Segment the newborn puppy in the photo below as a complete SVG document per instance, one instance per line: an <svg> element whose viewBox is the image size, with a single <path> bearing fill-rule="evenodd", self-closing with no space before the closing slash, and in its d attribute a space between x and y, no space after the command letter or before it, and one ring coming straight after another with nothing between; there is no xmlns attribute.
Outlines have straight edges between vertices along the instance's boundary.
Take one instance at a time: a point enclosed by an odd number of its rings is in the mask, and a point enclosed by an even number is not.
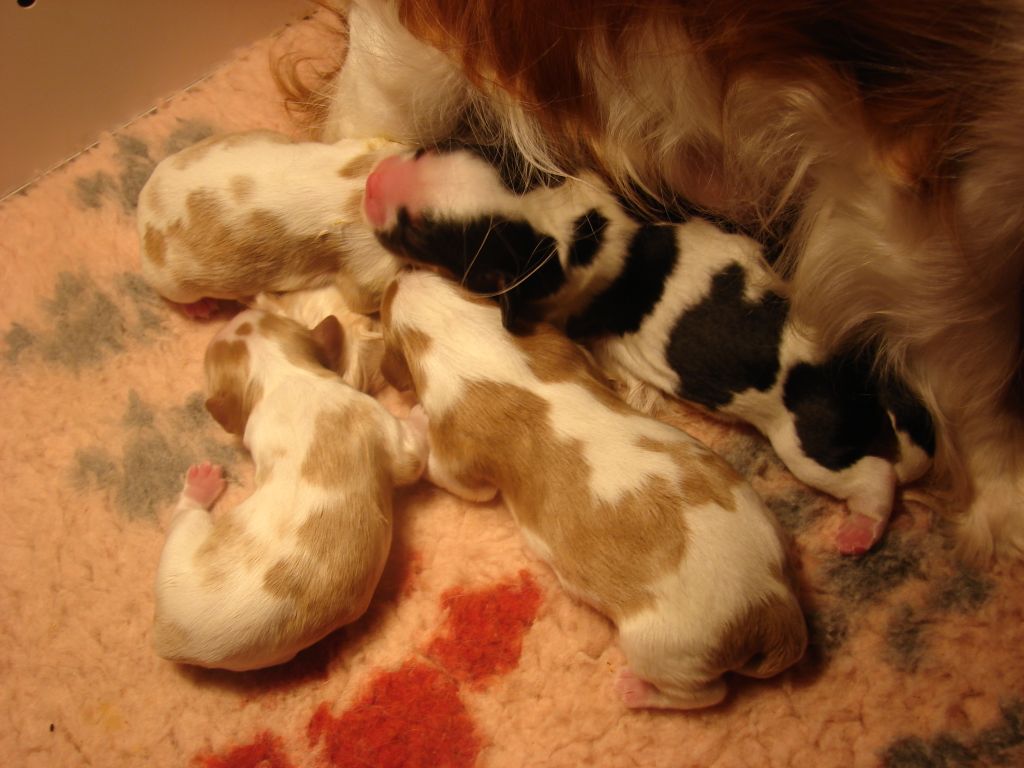
<svg viewBox="0 0 1024 768"><path fill-rule="evenodd" d="M394 259L378 245L362 220L360 209L366 175L376 160L400 147L382 140L346 140L333 144L294 141L280 134L263 131L212 137L161 161L140 193L137 218L143 276L161 296L185 306L186 313L200 317L208 312L210 299L240 299L264 291L288 291L330 283L337 280L353 310L376 312L382 291L395 272Z"/></svg>
<svg viewBox="0 0 1024 768"><path fill-rule="evenodd" d="M430 422L429 479L464 499L485 500L500 492L531 547L552 566L566 590L614 620L629 666L618 678L617 689L629 707L694 708L715 705L726 696L725 671L765 678L779 673L802 657L807 638L803 616L786 573L786 556L777 526L753 490L728 464L682 431L632 410L603 385L578 347L548 325L539 326L531 336L515 337L502 327L500 309L435 274L404 271L386 291L381 312L385 341L385 374L398 388L411 383Z"/></svg>
<svg viewBox="0 0 1024 768"><path fill-rule="evenodd" d="M539 318L554 322L575 339L588 342L601 368L630 387L634 406L650 402L650 388L697 404L716 414L750 423L769 439L777 454L797 478L846 502L850 511L837 532L837 548L850 555L864 552L878 540L891 513L896 485L915 480L928 470L935 443L928 412L900 382L879 377L870 370L870 357L832 353L814 342L791 316L784 290L767 267L759 245L749 237L731 233L696 215L676 224L648 224L634 218L596 176L589 175L515 194L503 184L499 169L469 151L384 157L368 178L365 211L383 244L398 255L443 269L477 292L498 297L506 326L520 330Z"/></svg>
<svg viewBox="0 0 1024 768"><path fill-rule="evenodd" d="M163 658L208 667L245 670L278 664L365 612L387 559L391 538L393 488L417 481L426 463L427 443L424 428L394 418L376 400L345 385L335 372L341 327L332 316L311 332L286 319L251 309L238 315L212 340L205 357L209 411L227 431L241 435L255 462L255 492L235 508L212 520L207 510L224 485L218 467L192 467L173 517L157 571L154 646Z"/></svg>

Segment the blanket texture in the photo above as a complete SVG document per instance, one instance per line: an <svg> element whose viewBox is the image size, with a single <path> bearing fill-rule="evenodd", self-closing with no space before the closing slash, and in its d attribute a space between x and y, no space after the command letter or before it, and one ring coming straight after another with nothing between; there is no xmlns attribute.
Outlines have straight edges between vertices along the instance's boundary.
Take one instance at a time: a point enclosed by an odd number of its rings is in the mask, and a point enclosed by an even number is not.
<svg viewBox="0 0 1024 768"><path fill-rule="evenodd" d="M294 39L317 40L319 26L306 20L239 53L221 69L0 205L0 335L0 397L2 678L0 753L9 766L194 766L210 768L337 766L715 766L1024 766L1024 597L1020 564L974 572L956 563L942 519L904 498L880 547L860 560L838 557L832 542L842 508L794 481L759 437L741 428L716 424L679 405L662 416L709 443L749 478L791 535L812 639L806 659L781 677L763 682L736 678L725 705L696 713L628 711L611 689L623 659L608 621L564 595L552 573L528 553L502 503L468 505L424 483L398 496L393 554L369 614L276 669L240 674L183 668L157 658L151 649L152 583L166 520L190 463L210 458L227 466L232 483L214 510L238 503L252 488L251 464L244 452L203 411L201 360L218 322L190 322L156 297L139 278L134 213L138 191L160 158L210 134L257 128L297 132L270 77L269 56ZM391 390L381 397L398 412L408 406Z"/></svg>

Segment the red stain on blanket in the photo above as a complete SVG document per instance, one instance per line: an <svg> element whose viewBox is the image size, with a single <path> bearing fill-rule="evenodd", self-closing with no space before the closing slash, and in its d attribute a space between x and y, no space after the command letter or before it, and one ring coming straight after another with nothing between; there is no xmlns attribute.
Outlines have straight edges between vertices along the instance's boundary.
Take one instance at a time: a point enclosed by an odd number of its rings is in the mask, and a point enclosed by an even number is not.
<svg viewBox="0 0 1024 768"><path fill-rule="evenodd" d="M447 615L442 633L430 643L424 655L437 666L410 659L398 671L381 673L371 680L362 696L339 717L334 717L326 701L317 709L306 729L311 747L323 742L323 757L327 765L360 768L371 765L380 768L451 766L455 768L474 765L482 744L458 693L460 684L466 682L481 686L488 678L509 672L518 666L523 638L535 619L541 600L541 591L531 575L523 570L516 580L473 592L457 588L444 592L440 602Z"/></svg>
<svg viewBox="0 0 1024 768"><path fill-rule="evenodd" d="M311 746L324 742L323 755L328 765L344 767L408 768L446 766L457 768L474 765L481 746L473 725L459 697L456 683L441 671L419 662L409 661L397 671L380 674L370 683L366 692L358 701L338 718L332 717L328 703L321 704L308 725L307 732Z"/></svg>
<svg viewBox="0 0 1024 768"><path fill-rule="evenodd" d="M260 733L252 744L234 747L221 755L198 756L194 761L203 768L293 768L293 764L288 759L284 752L281 738L267 731Z"/></svg>
<svg viewBox="0 0 1024 768"><path fill-rule="evenodd" d="M479 685L489 677L507 673L518 666L524 636L533 623L541 600L541 593L535 581L527 571L520 571L518 583L503 583L493 587L473 592L466 592L459 588L446 591L440 600L447 613L445 629L427 648L426 654L459 680Z"/></svg>

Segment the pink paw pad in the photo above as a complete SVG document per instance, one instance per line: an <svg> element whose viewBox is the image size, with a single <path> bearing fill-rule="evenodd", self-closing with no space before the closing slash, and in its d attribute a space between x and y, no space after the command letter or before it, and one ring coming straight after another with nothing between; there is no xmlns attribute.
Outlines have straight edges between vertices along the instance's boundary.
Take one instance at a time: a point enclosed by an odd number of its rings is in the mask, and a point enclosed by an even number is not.
<svg viewBox="0 0 1024 768"><path fill-rule="evenodd" d="M223 468L219 465L203 462L205 463L192 465L187 472L185 486L183 494L208 509L227 486L223 473Z"/></svg>
<svg viewBox="0 0 1024 768"><path fill-rule="evenodd" d="M198 301L190 303L176 305L187 318L194 320L208 320L217 314L221 308L221 304L218 300L209 298L203 298Z"/></svg>
<svg viewBox="0 0 1024 768"><path fill-rule="evenodd" d="M367 178L364 196L364 213L368 222L375 228L379 229L394 226L397 208L404 207L408 209L413 205L418 184L415 158L397 155L382 159Z"/></svg>
<svg viewBox="0 0 1024 768"><path fill-rule="evenodd" d="M844 520L836 536L836 543L840 553L846 555L861 555L871 549L881 536L885 527L885 522L862 514L853 513Z"/></svg>
<svg viewBox="0 0 1024 768"><path fill-rule="evenodd" d="M657 690L652 684L640 678L628 667L621 670L613 688L626 706L630 708L644 708L649 706L652 696Z"/></svg>

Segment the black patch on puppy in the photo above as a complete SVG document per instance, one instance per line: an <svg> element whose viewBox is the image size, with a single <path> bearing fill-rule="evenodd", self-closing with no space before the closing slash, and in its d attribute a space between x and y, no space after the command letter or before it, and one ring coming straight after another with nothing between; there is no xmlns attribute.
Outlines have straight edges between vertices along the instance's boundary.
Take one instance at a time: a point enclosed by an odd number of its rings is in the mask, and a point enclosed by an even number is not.
<svg viewBox="0 0 1024 768"><path fill-rule="evenodd" d="M883 406L891 413L897 429L909 435L912 441L930 456L934 456L936 445L934 424L929 411L904 382L890 376L879 385L879 393Z"/></svg>
<svg viewBox="0 0 1024 768"><path fill-rule="evenodd" d="M696 402L711 409L717 409L728 404L736 394L751 388L764 392L772 387L779 373L778 353L782 330L788 313L788 304L784 298L768 291L757 302L745 299L746 271L738 264L732 264L713 276L709 294L698 304L680 316L671 333L666 351L666 359L680 377L679 397Z"/></svg>
<svg viewBox="0 0 1024 768"><path fill-rule="evenodd" d="M819 366L801 362L790 370L783 387L783 400L786 407L794 415L796 431L804 453L826 468L836 471L850 467L864 456L871 455L893 460L898 452L895 432L878 396L876 387L870 376L870 368L857 356L838 355Z"/></svg>
<svg viewBox="0 0 1024 768"><path fill-rule="evenodd" d="M484 215L461 221L431 218L429 214L413 219L404 207L398 210L395 227L377 233L377 239L389 251L414 261L443 268L474 293L498 295L506 328L521 333L540 318L536 302L553 295L565 284L565 276L558 258L556 241L550 236L537 232L527 222Z"/></svg>
<svg viewBox="0 0 1024 768"><path fill-rule="evenodd" d="M569 248L568 257L569 264L574 267L585 267L591 264L599 251L603 242L605 228L609 225L609 220L596 210L592 209L575 221L573 225L573 240Z"/></svg>
<svg viewBox="0 0 1024 768"><path fill-rule="evenodd" d="M608 334L622 335L639 330L644 319L654 308L661 299L666 281L675 267L678 257L675 228L665 225L648 225L637 229L629 245L626 260L621 272L612 284L593 300L583 313L568 319L566 331L572 339L586 339Z"/></svg>

